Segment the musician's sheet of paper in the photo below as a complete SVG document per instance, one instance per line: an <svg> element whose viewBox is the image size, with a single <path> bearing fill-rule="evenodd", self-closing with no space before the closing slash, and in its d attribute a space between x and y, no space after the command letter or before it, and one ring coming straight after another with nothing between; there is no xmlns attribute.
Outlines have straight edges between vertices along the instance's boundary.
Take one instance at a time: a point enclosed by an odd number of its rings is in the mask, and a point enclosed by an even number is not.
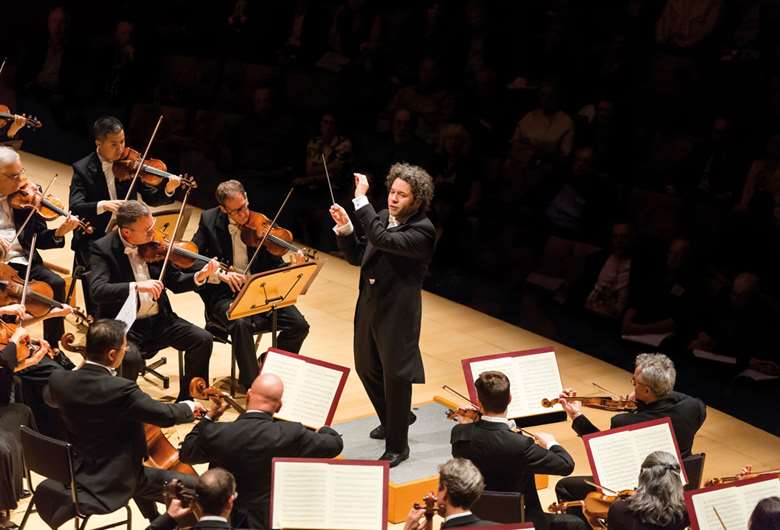
<svg viewBox="0 0 780 530"><path fill-rule="evenodd" d="M545 408L540 404L544 398L556 398L562 390L562 385L555 352L551 350L530 353L522 352L514 352L501 356L492 356L484 359L464 360L470 367L472 382L476 380L482 372L495 370L503 373L509 378L512 399L507 412L509 418L518 418L547 413L561 411L562 407L558 404L551 408Z"/></svg>
<svg viewBox="0 0 780 530"><path fill-rule="evenodd" d="M637 424L629 429L622 429L601 432L596 435L587 435L583 437L593 466L593 473L600 485L615 491L633 489L637 487L641 465L647 455L655 451L665 451L673 454L682 467L682 460L672 434L670 422L665 421L651 425ZM681 473L680 477L685 485L685 476Z"/></svg>
<svg viewBox="0 0 780 530"><path fill-rule="evenodd" d="M722 530L724 524L728 530L747 530L749 518L758 502L766 497L780 496L780 479L772 478L768 480L762 480L745 483L734 483L733 485L715 489L708 489L686 492L689 515L693 527L702 530ZM723 523L718 518L718 514Z"/></svg>
<svg viewBox="0 0 780 530"><path fill-rule="evenodd" d="M386 528L384 507L386 500L386 466L358 464L346 461L336 464L306 459L283 459L283 461L274 461L272 520L273 528L369 530L382 530Z"/></svg>

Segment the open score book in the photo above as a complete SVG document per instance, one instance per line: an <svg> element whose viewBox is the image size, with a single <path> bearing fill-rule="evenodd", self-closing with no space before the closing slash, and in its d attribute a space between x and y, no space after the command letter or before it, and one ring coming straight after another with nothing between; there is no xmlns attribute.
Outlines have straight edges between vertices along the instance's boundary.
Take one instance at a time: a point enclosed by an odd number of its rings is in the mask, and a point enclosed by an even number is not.
<svg viewBox="0 0 780 530"><path fill-rule="evenodd" d="M647 455L655 451L665 451L674 455L680 465L682 482L686 485L687 479L676 439L672 427L671 420L667 417L585 435L583 439L595 482L604 487L615 491L630 490L637 488L641 465Z"/></svg>
<svg viewBox="0 0 780 530"><path fill-rule="evenodd" d="M729 530L747 530L749 518L758 502L766 497L780 496L780 480L777 475L767 475L685 492L685 499L691 524L692 530L723 530L723 525ZM723 523L719 520L718 515Z"/></svg>
<svg viewBox="0 0 780 530"><path fill-rule="evenodd" d="M563 411L561 405L557 404L550 408L545 408L540 404L544 398L552 399L557 398L562 390L562 385L555 353L551 347L470 358L461 360L466 380L466 386L472 401L477 401L477 396L474 383L481 373L488 371L499 371L506 375L510 382L510 390L512 398L507 411L508 418L518 418Z"/></svg>
<svg viewBox="0 0 780 530"><path fill-rule="evenodd" d="M270 517L273 529L387 530L387 514L389 462L383 461L293 458L274 458L272 462L272 483Z"/></svg>
<svg viewBox="0 0 780 530"><path fill-rule="evenodd" d="M267 353L265 361L260 372L264 374L271 373L277 375L282 381L284 386L282 408L275 414L276 418L299 422L306 426L315 430L324 425L330 425L349 373L349 368L272 348Z"/></svg>

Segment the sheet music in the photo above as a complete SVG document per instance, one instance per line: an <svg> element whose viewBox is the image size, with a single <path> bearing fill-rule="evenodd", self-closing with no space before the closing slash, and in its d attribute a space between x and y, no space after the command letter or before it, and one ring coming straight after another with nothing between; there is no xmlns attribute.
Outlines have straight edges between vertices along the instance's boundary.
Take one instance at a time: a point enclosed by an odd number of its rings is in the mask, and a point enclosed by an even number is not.
<svg viewBox="0 0 780 530"><path fill-rule="evenodd" d="M655 451L665 451L673 455L677 458L677 451L671 431L667 424L664 423L639 429L638 430L630 431L634 439L636 453L639 463L637 467L637 478L633 487L638 486L638 471L641 464L648 455ZM680 477L684 485L686 482L681 472ZM678 464L682 467L682 463L678 459Z"/></svg>
<svg viewBox="0 0 780 530"><path fill-rule="evenodd" d="M545 408L540 405L543 398L556 397L563 391L555 353L551 351L537 354L514 357L517 372L522 375L522 382L520 388L514 387L512 394L513 398L510 408L517 402L521 413L516 416L510 414L510 417L516 417L547 413L563 409L559 404L551 408Z"/></svg>
<svg viewBox="0 0 780 530"><path fill-rule="evenodd" d="M297 392L299 373L306 363L305 361L288 356L269 351L263 364L262 373L267 374L275 374L282 380L284 387L283 395L284 397L282 410L285 410L286 402L293 400Z"/></svg>
<svg viewBox="0 0 780 530"><path fill-rule="evenodd" d="M383 468L378 466L366 466L332 465L330 471L330 501L327 519L328 527L333 528L356 530L373 529L382 529L384 483Z"/></svg>
<svg viewBox="0 0 780 530"><path fill-rule="evenodd" d="M115 318L116 319L126 324L125 335L128 332L134 323L137 317L137 305L136 286L134 281L129 284L129 291L128 296Z"/></svg>
<svg viewBox="0 0 780 530"><path fill-rule="evenodd" d="M472 362L470 365L474 382L483 373L489 371L498 371L506 375L510 383L510 391L514 397L516 390L522 386L522 379L516 369L516 365L514 361L511 357L500 357L496 358ZM518 417L517 412L521 410L519 399L516 405L514 398L508 407L507 414L509 418Z"/></svg>
<svg viewBox="0 0 780 530"><path fill-rule="evenodd" d="M301 391L296 396L295 400L286 412L305 425L317 428L325 424L342 377L342 372L333 369L310 363L306 363L300 385Z"/></svg>
<svg viewBox="0 0 780 530"><path fill-rule="evenodd" d="M746 512L749 518L759 501L765 498L773 496L780 496L780 480L771 480L767 481L762 481L754 483L742 485L736 488L742 495L744 502Z"/></svg>
<svg viewBox="0 0 780 530"><path fill-rule="evenodd" d="M292 462L276 462L274 465L273 504L273 528L321 528L323 516L327 512L328 476L330 466L326 463Z"/></svg>
<svg viewBox="0 0 780 530"><path fill-rule="evenodd" d="M713 508L716 508L724 524L728 530L747 530L747 516L744 510L744 502L736 488L727 488L694 495L692 500L700 530L723 530Z"/></svg>
<svg viewBox="0 0 780 530"><path fill-rule="evenodd" d="M641 462L637 455L635 440L632 431L622 431L610 435L595 437L589 440L592 457L599 484L607 488L617 491L636 488Z"/></svg>

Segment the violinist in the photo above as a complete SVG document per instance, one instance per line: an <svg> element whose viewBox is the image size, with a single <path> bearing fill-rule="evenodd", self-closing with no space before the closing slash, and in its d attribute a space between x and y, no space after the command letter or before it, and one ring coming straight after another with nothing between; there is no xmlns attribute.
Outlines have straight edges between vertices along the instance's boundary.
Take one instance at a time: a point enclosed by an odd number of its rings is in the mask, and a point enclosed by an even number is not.
<svg viewBox="0 0 780 530"><path fill-rule="evenodd" d="M116 217L118 228L93 243L90 259L90 292L100 318L115 317L134 288L137 298L137 318L128 332L128 354L122 367L122 376L135 381L143 363L141 351L148 355L169 346L185 351L184 376L180 382L178 401L190 399L189 382L195 376L208 380L208 371L213 339L210 333L174 314L166 294L166 287L175 292L185 292L205 283L209 275L217 270L217 261L208 262L198 273L184 273L171 266L167 267L163 282L158 279L161 272L161 263L146 263L139 255L138 246L150 242L154 233L154 220L146 204L131 200L123 203L117 210Z"/></svg>
<svg viewBox="0 0 780 530"><path fill-rule="evenodd" d="M439 473L438 490L436 494L436 510L444 519L440 528L473 527L491 526L497 524L479 518L471 512L471 506L479 499L486 487L480 470L470 461L464 458L453 458L439 467ZM403 530L421 530L425 529L424 509L413 508L409 513Z"/></svg>
<svg viewBox="0 0 780 530"><path fill-rule="evenodd" d="M197 530L231 530L229 519L237 496L235 478L230 472L220 468L212 468L198 477L197 483L194 492L198 505L201 509L203 514L196 525L191 528ZM191 513L191 507L185 507L179 499L173 498L166 513L158 517L147 530L172 530L177 527L178 521L183 519Z"/></svg>
<svg viewBox="0 0 780 530"><path fill-rule="evenodd" d="M501 371L482 372L475 383L479 403L482 409L481 419L473 423L461 418L461 424L454 427L451 434L452 457L469 459L478 467L484 477L487 490L495 491L518 492L524 494L526 519L534 522L536 529L546 529L551 519L567 519L571 516L554 516L543 512L534 481L534 474L570 475L574 468L574 460L551 434L537 433L533 438L512 431L507 415L507 409L512 398L509 379Z"/></svg>
<svg viewBox="0 0 780 530"><path fill-rule="evenodd" d="M94 234L75 233L72 244L78 264L86 266L89 262L89 243L104 234L111 218L125 198L131 181L117 181L113 171L113 164L122 157L125 151L125 135L122 123L116 117L104 116L94 121L93 128L96 148L94 152L74 163L69 195L69 205L74 213L94 226ZM180 181L170 178L165 185L156 187L137 181L134 188L138 192L129 198L136 199L137 193L149 205L156 206L172 202L172 197ZM86 309L91 312L90 303Z"/></svg>
<svg viewBox="0 0 780 530"><path fill-rule="evenodd" d="M609 508L606 527L614 529L653 530L682 530L688 526L689 522L683 494L683 486L680 467L674 455L663 451L656 451L649 454L642 463L636 493L624 499L615 501Z"/></svg>
<svg viewBox="0 0 780 530"><path fill-rule="evenodd" d="M0 236L8 245L7 259L10 265L19 272L23 272L27 265L28 256L33 234L37 234L36 251L32 258L32 266L29 279L43 281L52 288L54 299L62 303L65 298L65 282L60 276L46 268L37 250L64 247L64 236L79 225L79 219L75 216L70 216L56 229L48 229L45 221L37 212L32 214L30 220L25 226L18 238L14 239L17 231L25 221L30 213L28 209L12 210L7 196L17 191L24 182L24 168L18 153L11 148L0 146ZM64 323L62 318L54 318L44 321L44 338L52 345L57 345L64 332Z"/></svg>
<svg viewBox="0 0 780 530"><path fill-rule="evenodd" d="M645 353L637 356L632 381L634 390L628 399L636 401L637 410L618 414L612 417L610 428L615 428L669 416L683 458L690 457L695 434L706 419L706 407L702 401L673 390L676 379L676 372L673 361L661 353ZM567 397L577 396L575 391L566 388L560 395L560 401L572 423L572 427L579 436L591 433L598 432L598 428L591 423L583 413L580 404L574 401L567 401ZM559 501L582 500L586 494L594 489L583 481L590 477L569 477L559 481L556 486L556 494Z"/></svg>
<svg viewBox="0 0 780 530"><path fill-rule="evenodd" d="M270 314L258 315L232 320L227 319L226 312L234 297L244 284L246 276L242 273L257 248L246 245L242 239L241 226L247 223L250 215L248 197L242 184L236 180L229 180L219 184L216 190L217 207L202 211L198 229L192 240L202 255L216 256L224 263L233 266L237 271L222 271L210 278L208 284L198 289L207 311L207 317L230 331L233 353L240 370L240 383L247 389L259 372L252 333L271 330ZM298 353L309 331L309 325L295 305L277 309L278 339L278 348L293 353ZM263 249L252 264L250 275L285 265L282 259Z"/></svg>
<svg viewBox="0 0 780 530"><path fill-rule="evenodd" d="M14 139L19 130L23 128L27 123L27 118L23 115L14 114L12 120L2 120L6 123L0 123L0 142Z"/></svg>
<svg viewBox="0 0 780 530"><path fill-rule="evenodd" d="M82 513L113 511L120 508L133 498L144 516L151 521L158 515L154 501L162 501L163 485L172 478L178 478L189 487L194 487L196 477L142 465L147 449L143 423L164 427L193 421L194 414L200 414L206 410L198 403L190 401L173 404L165 404L155 400L140 389L136 383L115 375L128 347L125 323L116 320L102 319L90 325L86 337L85 364L78 370L53 373L49 385L50 400L58 407L70 442L73 446L75 479L79 489L79 502ZM39 502L37 506L40 516L54 529L74 516L71 505L49 505Z"/></svg>

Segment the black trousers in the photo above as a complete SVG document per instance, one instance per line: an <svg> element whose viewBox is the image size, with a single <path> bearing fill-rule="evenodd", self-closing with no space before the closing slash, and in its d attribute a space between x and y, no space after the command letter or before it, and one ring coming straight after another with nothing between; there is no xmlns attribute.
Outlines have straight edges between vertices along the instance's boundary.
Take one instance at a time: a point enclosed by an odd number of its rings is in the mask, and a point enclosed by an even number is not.
<svg viewBox="0 0 780 530"><path fill-rule="evenodd" d="M232 351L239 368L239 381L245 388L249 388L259 372L254 340L253 335L257 332L269 332L272 328L272 319L270 313L255 315L231 321L227 319L227 310L233 298L222 298L207 306L208 319L214 321L229 331L231 336ZM277 339L277 348L293 353L298 353L309 332L309 325L299 310L294 306L288 306L277 310L277 328L279 332Z"/></svg>
<svg viewBox="0 0 780 530"><path fill-rule="evenodd" d="M592 481L593 476L569 476L561 479L557 482L555 490L558 501L563 502L579 500L583 500L588 493L597 489L586 483L585 480ZM585 519L580 508L574 508L568 512L579 517L585 522Z"/></svg>
<svg viewBox="0 0 780 530"><path fill-rule="evenodd" d="M208 382L209 363L212 350L213 339L210 333L175 315L159 315L137 320L127 334L128 348L122 368L123 377L133 378L133 374L137 376L143 365L143 359L152 357L159 350L168 347L184 350L184 375L181 381L177 401L190 400L189 384L193 377L202 377Z"/></svg>
<svg viewBox="0 0 780 530"><path fill-rule="evenodd" d="M7 405L0 406L0 510L11 510L17 508L17 502L21 495L23 487L24 467L23 453L19 430L20 424L35 428L35 422L30 408L20 403L14 403Z"/></svg>
<svg viewBox="0 0 780 530"><path fill-rule="evenodd" d="M51 375L54 371L66 369L60 364L49 357L44 357L40 362L15 374L21 379L21 395L17 399L30 407L34 415L38 430L43 434L60 439L65 439L65 430L58 410L49 404L47 386Z"/></svg>
<svg viewBox="0 0 780 530"><path fill-rule="evenodd" d="M60 302L64 302L65 298L65 282L60 276L48 269L42 264L33 264L30 273L30 279L43 281L50 285L53 291L53 298ZM43 325L44 339L53 347L58 347L59 341L64 333L64 319L60 317L44 320ZM20 264L13 263L11 264L19 273L23 279L27 268Z"/></svg>

